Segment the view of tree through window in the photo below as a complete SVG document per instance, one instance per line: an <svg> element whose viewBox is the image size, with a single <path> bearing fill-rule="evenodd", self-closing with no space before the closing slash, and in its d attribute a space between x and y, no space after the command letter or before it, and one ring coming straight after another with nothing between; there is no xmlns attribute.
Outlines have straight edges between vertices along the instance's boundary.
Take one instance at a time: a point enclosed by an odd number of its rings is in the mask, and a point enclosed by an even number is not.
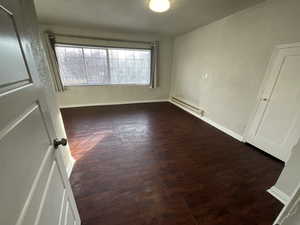
<svg viewBox="0 0 300 225"><path fill-rule="evenodd" d="M151 50L137 49L102 48L96 47L85 47L73 46L57 45L55 49L58 61L60 74L62 81L65 86L80 85L100 85L123 84L129 84L146 85L150 84L151 56Z"/></svg>

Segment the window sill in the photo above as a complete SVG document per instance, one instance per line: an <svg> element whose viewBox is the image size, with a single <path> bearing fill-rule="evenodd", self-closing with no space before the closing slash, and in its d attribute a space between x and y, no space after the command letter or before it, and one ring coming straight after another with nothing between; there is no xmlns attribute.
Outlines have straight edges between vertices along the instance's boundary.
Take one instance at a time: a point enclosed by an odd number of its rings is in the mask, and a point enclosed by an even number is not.
<svg viewBox="0 0 300 225"><path fill-rule="evenodd" d="M149 87L152 85L148 84L81 84L83 85L77 84L79 85L64 85L65 88L74 87L98 87L96 86L101 87L133 87L131 86L138 87Z"/></svg>

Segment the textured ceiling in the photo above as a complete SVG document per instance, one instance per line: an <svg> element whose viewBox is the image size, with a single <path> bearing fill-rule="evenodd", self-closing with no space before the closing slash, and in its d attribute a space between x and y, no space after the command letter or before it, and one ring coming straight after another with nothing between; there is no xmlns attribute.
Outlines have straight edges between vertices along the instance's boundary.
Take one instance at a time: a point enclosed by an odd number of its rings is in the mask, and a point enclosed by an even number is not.
<svg viewBox="0 0 300 225"><path fill-rule="evenodd" d="M155 13L149 10L148 5L149 0L35 0L38 17L41 23L92 28L102 28L114 30L145 32L157 33L169 35L176 35L190 31L198 26L202 26L222 18L235 12L251 6L263 1L264 0L171 0L171 9L164 13Z"/></svg>

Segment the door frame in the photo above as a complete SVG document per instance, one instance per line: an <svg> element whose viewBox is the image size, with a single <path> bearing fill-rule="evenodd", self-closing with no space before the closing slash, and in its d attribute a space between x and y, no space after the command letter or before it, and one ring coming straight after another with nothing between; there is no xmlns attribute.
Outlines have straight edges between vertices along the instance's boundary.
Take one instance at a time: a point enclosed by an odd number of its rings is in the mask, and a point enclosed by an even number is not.
<svg viewBox="0 0 300 225"><path fill-rule="evenodd" d="M292 193L291 197L287 203L281 211L280 213L274 222L273 225L279 225L284 223L287 218L288 218L295 213L300 213L298 209L297 208L298 203L299 205L300 197L300 182L297 187L293 193Z"/></svg>
<svg viewBox="0 0 300 225"><path fill-rule="evenodd" d="M251 134L250 135L253 126L255 122L255 118L262 100L264 98L270 99L270 96L264 96L265 91L268 87L268 83L272 77L272 76L271 72L274 64L274 62L280 50L290 48L300 47L300 42L294 42L296 43L287 44L283 44L275 46L273 50L266 69L263 80L260 86L256 99L254 108L247 123L246 128L243 135L245 140L245 142L250 143L252 142L249 142ZM290 151L287 156L285 162L287 162L291 155L291 151ZM272 86L271 85L272 89L276 83L276 80ZM271 90L269 94L272 94Z"/></svg>

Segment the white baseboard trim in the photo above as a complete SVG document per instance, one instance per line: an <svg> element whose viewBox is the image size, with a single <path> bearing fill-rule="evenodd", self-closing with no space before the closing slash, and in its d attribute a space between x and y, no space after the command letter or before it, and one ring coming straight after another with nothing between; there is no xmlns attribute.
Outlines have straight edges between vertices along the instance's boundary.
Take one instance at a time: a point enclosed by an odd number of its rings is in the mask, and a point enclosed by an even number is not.
<svg viewBox="0 0 300 225"><path fill-rule="evenodd" d="M71 174L76 161L73 157L71 157L67 170L67 174L70 179L70 176Z"/></svg>
<svg viewBox="0 0 300 225"><path fill-rule="evenodd" d="M207 123L220 130L228 135L229 135L234 138L241 142L245 142L244 137L225 127L215 122L204 116L202 116L191 110L183 106L182 106L171 100L168 101L173 104L182 109L198 118Z"/></svg>
<svg viewBox="0 0 300 225"><path fill-rule="evenodd" d="M274 186L272 187L271 188L267 190L267 192L277 199L282 203L285 205L289 202L290 198L288 195L276 187Z"/></svg>
<svg viewBox="0 0 300 225"><path fill-rule="evenodd" d="M227 134L236 139L240 141L241 142L245 142L244 137L229 129L219 124L218 124L215 122L204 116L205 117L201 117L201 119L211 125Z"/></svg>
<svg viewBox="0 0 300 225"><path fill-rule="evenodd" d="M170 100L168 99L160 99L156 100L149 100L131 101L114 102L108 103L104 103L86 104L76 104L63 106L59 106L59 108L63 109L64 108L71 108L84 107L97 106L101 106L118 105L131 104L148 103L164 102L168 102Z"/></svg>

